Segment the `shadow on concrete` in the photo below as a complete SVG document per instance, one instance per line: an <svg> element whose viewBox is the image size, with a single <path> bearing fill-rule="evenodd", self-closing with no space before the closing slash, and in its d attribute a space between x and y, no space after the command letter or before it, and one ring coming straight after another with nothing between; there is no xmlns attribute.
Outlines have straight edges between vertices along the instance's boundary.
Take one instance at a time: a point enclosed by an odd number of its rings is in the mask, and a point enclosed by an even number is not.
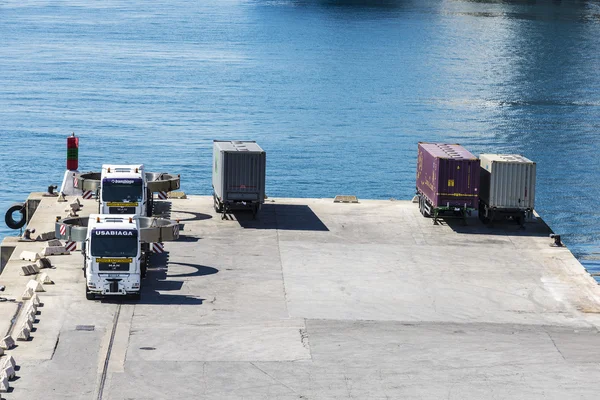
<svg viewBox="0 0 600 400"><path fill-rule="evenodd" d="M484 224L477 218L471 218L467 219L467 225L464 225L463 221L459 219L447 219L439 219L439 224L448 226L457 233L464 234L500 235L505 236L542 237L548 237L553 231L540 219L534 222L528 222L522 227L514 221L507 220L505 221L495 221L494 224Z"/></svg>
<svg viewBox="0 0 600 400"><path fill-rule="evenodd" d="M135 303L140 304L173 305L201 305L205 299L179 294L168 294L160 292L176 292L182 289L184 281L172 278L179 278L209 275L218 273L218 269L198 264L181 263L169 262L169 253L162 253L150 255L150 267L148 268L147 275L142 284L142 292L141 299ZM193 268L192 272L180 274L169 274L168 271L170 265L178 265Z"/></svg>
<svg viewBox="0 0 600 400"><path fill-rule="evenodd" d="M249 229L273 229L286 230L309 231L330 231L326 226L312 210L309 206L304 205L276 204L270 203L264 204L256 219L254 219L251 212L237 211L233 214L241 227Z"/></svg>
<svg viewBox="0 0 600 400"><path fill-rule="evenodd" d="M202 276L215 274L219 272L216 268L210 267L198 264L197 264L171 262L170 261L169 265L177 265L190 267L196 269L196 271L190 273L180 274L169 274L169 278L178 277L187 277Z"/></svg>
<svg viewBox="0 0 600 400"><path fill-rule="evenodd" d="M179 238L176 240L179 242L197 242L201 239L200 238L192 236L186 235L182 235L180 234Z"/></svg>
<svg viewBox="0 0 600 400"><path fill-rule="evenodd" d="M175 210L173 211L179 214L186 214L191 216L187 218L179 218L177 219L181 222L192 221L197 221L211 219L213 215L206 214L187 211L183 211Z"/></svg>
<svg viewBox="0 0 600 400"><path fill-rule="evenodd" d="M168 294L160 292L175 292L180 291L185 281L168 279L169 253L150 254L150 265L147 271L146 277L142 282L142 286L141 299L139 300L123 297L109 297L101 298L102 303L123 303L157 305L202 305L205 299L181 294ZM219 272L213 268L190 264L181 264L195 267L197 270L189 274L183 274L179 276L199 276Z"/></svg>

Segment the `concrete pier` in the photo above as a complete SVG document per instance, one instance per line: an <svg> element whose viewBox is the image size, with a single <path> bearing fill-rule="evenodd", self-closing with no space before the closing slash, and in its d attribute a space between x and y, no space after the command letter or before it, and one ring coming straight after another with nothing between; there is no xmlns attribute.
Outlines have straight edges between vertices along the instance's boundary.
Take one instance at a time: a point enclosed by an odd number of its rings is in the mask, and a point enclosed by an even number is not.
<svg viewBox="0 0 600 400"><path fill-rule="evenodd" d="M256 219L242 213L223 220L213 210L211 197L191 196L185 199L156 203L158 210L185 225L179 242L164 243L167 253L152 255L152 267L143 283L142 299L137 302L117 298L93 301L85 300L82 254L50 256L54 269L44 270L56 284L45 285L31 338L6 353L16 358L18 379L10 381L11 392L2 394L7 399L538 399L597 399L600 388L597 378L600 371L600 289L567 248L550 247L549 229L540 219L526 224L526 230L508 223L489 228L472 218L465 227L458 221L447 220L438 225L420 215L417 204L406 201L362 201L357 204L334 204L332 199L270 199ZM23 312L21 294L31 277L21 276L20 251L40 251L43 242L18 242L0 278L7 301L0 303L0 336L14 329ZM53 229L55 216L65 214L66 203L57 203L55 198L42 198L29 224L39 233ZM82 200L82 216L97 211L97 203L93 200Z"/></svg>

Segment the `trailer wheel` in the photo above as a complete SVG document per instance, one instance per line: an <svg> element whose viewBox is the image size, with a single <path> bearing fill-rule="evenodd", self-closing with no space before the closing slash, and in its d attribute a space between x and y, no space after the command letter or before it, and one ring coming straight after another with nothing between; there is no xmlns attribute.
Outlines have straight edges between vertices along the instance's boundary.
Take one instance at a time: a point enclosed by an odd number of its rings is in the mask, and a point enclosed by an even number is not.
<svg viewBox="0 0 600 400"><path fill-rule="evenodd" d="M426 205L426 201L424 197L423 196L419 196L419 206L421 214L426 218L430 218L431 216L431 215L428 211L427 213Z"/></svg>

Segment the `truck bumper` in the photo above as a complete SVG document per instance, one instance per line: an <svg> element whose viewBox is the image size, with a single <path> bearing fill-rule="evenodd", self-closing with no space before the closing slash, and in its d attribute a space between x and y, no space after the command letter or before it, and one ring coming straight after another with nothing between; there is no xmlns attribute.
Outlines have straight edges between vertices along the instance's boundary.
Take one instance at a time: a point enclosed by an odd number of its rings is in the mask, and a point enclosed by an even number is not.
<svg viewBox="0 0 600 400"><path fill-rule="evenodd" d="M96 279L88 281L88 290L93 293L103 295L126 295L139 293L140 289L140 277L138 273L134 275L124 276L125 275L117 276L104 276L96 277Z"/></svg>

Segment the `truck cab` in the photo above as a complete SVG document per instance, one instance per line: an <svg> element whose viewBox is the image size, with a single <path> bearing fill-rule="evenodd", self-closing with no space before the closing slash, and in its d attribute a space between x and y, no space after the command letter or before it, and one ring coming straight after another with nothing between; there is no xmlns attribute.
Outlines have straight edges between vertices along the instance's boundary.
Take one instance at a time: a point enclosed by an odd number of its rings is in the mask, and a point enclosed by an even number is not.
<svg viewBox="0 0 600 400"><path fill-rule="evenodd" d="M141 243L139 222L134 215L108 215L92 214L89 218L87 234L82 253L84 257L84 274L86 278L86 299L94 299L96 295L128 295L139 299L141 287L143 253Z"/></svg>
<svg viewBox="0 0 600 400"><path fill-rule="evenodd" d="M152 197L148 190L146 182L146 175L144 172L144 164L138 165L103 165L101 175L99 203L99 214L109 214L151 216L152 210Z"/></svg>

